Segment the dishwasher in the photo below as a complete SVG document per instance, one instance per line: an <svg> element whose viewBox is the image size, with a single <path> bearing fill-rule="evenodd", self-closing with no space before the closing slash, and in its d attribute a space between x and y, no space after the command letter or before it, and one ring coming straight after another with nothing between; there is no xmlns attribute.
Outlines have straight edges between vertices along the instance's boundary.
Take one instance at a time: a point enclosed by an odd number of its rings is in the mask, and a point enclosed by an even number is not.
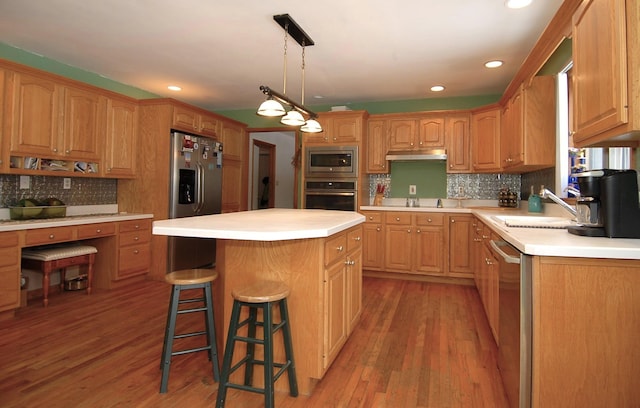
<svg viewBox="0 0 640 408"><path fill-rule="evenodd" d="M532 257L524 254L504 240L491 240L490 245L495 258L498 262L499 294L498 365L506 393L511 407L531 408L531 370L532 314Z"/></svg>

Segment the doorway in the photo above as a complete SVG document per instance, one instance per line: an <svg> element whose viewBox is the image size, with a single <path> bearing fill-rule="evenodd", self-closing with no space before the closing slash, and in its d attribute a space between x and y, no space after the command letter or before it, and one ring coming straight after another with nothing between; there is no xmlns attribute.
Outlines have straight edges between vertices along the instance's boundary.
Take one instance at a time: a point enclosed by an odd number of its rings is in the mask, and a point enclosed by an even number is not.
<svg viewBox="0 0 640 408"><path fill-rule="evenodd" d="M254 139L253 142L253 164L254 174L253 181L254 185L252 189L252 209L274 208L275 184L275 179L276 146L270 143Z"/></svg>

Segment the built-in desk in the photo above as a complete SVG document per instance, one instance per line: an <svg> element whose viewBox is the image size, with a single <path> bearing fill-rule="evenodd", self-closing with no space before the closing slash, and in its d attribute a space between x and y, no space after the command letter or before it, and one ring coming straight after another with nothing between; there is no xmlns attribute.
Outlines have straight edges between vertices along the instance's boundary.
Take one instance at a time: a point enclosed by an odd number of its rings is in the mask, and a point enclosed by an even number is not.
<svg viewBox="0 0 640 408"><path fill-rule="evenodd" d="M363 215L353 212L318 210L268 209L158 221L153 222L153 234L209 238L217 238L217 250L216 268L220 276L214 284L218 333L224 333L218 339L220 351L227 332L233 300L231 290L263 279L285 282L291 289L288 301L299 392L309 395L339 352L359 319L361 309L362 285L361 246ZM278 381L275 389L288 391L287 381ZM275 350L276 361L283 359L283 349Z"/></svg>
<svg viewBox="0 0 640 408"><path fill-rule="evenodd" d="M4 221L0 223L0 320L11 317L20 304L21 248L68 242L81 241L85 244L95 246L98 250L96 257L93 287L110 289L129 282L133 278L141 278L148 272L151 256L150 250L151 222L152 214L107 214L99 215L68 217L52 219L21 221Z"/></svg>

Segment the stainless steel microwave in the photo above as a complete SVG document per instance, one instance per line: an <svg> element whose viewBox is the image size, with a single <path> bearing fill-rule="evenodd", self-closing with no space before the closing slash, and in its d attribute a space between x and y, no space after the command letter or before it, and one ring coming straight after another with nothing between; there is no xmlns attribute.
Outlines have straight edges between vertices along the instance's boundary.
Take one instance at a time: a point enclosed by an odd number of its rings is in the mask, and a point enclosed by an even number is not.
<svg viewBox="0 0 640 408"><path fill-rule="evenodd" d="M358 178L358 146L307 146L305 153L305 178L319 177L330 178Z"/></svg>

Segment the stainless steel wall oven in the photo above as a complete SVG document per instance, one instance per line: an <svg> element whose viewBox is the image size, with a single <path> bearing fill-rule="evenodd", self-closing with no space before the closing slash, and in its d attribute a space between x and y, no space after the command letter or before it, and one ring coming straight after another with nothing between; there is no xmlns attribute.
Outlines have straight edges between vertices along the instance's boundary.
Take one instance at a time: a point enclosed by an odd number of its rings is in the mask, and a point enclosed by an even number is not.
<svg viewBox="0 0 640 408"><path fill-rule="evenodd" d="M358 178L358 146L307 146L305 152L305 178Z"/></svg>
<svg viewBox="0 0 640 408"><path fill-rule="evenodd" d="M351 211L357 211L357 179L335 179L331 180L311 179L305 180L305 208L310 209L321 209Z"/></svg>

